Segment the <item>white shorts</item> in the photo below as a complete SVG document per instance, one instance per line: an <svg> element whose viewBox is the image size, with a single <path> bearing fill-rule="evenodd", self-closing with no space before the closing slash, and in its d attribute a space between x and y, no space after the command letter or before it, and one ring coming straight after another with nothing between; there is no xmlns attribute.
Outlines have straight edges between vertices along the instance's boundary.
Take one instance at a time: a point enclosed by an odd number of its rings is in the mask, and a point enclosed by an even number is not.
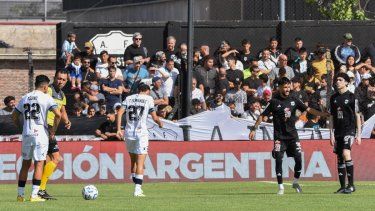
<svg viewBox="0 0 375 211"><path fill-rule="evenodd" d="M134 154L148 154L148 146L149 142L148 140L148 136L142 136L144 137L133 138L135 137L129 138L125 138L126 146L128 152Z"/></svg>
<svg viewBox="0 0 375 211"><path fill-rule="evenodd" d="M22 156L24 160L29 160L33 159L35 161L41 161L46 160L46 158L48 150L48 145L49 141L47 136L42 136L38 135L40 136L23 136L22 139Z"/></svg>

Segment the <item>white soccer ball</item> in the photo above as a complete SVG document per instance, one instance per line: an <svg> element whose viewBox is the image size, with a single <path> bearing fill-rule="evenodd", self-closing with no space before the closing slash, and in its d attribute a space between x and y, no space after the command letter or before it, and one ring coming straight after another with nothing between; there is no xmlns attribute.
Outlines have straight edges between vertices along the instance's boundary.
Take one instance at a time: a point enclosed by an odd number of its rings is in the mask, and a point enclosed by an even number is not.
<svg viewBox="0 0 375 211"><path fill-rule="evenodd" d="M95 200L98 196L98 192L97 188L93 185L89 185L85 186L82 190L82 195L85 200Z"/></svg>

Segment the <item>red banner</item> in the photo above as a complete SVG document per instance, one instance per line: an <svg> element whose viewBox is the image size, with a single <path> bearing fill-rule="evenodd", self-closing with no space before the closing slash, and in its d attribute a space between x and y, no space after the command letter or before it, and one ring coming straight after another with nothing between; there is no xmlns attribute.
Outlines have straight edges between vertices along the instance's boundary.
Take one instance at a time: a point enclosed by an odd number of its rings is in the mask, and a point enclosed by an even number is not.
<svg viewBox="0 0 375 211"><path fill-rule="evenodd" d="M275 178L274 168L275 164L270 152L273 146L271 141L258 141L254 142L242 141L213 141L211 142L151 142L149 148L149 155L146 161L145 174L146 181L269 181ZM129 157L123 142L107 142L91 141L89 142L60 142L59 147L63 160L59 164L57 169L51 178L51 182L63 183L80 182L131 182L130 177ZM337 180L336 158L328 141L314 141L301 141L303 150L303 164L302 177L306 180ZM2 142L0 146L0 183L14 183L17 179L22 160L20 156L21 142ZM375 150L375 140L364 140L361 146L353 145L352 155L354 160L356 180L375 180L375 158L372 154ZM292 179L293 173L294 159L285 157L283 162L284 176ZM32 171L30 171L29 180L32 176Z"/></svg>

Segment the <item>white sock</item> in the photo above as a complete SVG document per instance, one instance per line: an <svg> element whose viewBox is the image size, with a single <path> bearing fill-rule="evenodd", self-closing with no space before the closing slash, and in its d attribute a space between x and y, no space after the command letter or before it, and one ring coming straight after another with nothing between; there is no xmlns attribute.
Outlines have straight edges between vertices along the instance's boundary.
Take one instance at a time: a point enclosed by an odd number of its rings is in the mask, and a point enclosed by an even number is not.
<svg viewBox="0 0 375 211"><path fill-rule="evenodd" d="M33 198L38 196L38 192L40 188L40 186L36 185L32 185L32 192L31 197L33 197Z"/></svg>
<svg viewBox="0 0 375 211"><path fill-rule="evenodd" d="M298 180L300 179L294 178L293 183L294 184L298 183Z"/></svg>
<svg viewBox="0 0 375 211"><path fill-rule="evenodd" d="M283 190L284 189L284 185L282 184L278 184L280 190Z"/></svg>
<svg viewBox="0 0 375 211"><path fill-rule="evenodd" d="M143 180L143 175L135 174L135 178Z"/></svg>
<svg viewBox="0 0 375 211"><path fill-rule="evenodd" d="M131 176L132 178L136 176L136 174L135 173L131 173Z"/></svg>
<svg viewBox="0 0 375 211"><path fill-rule="evenodd" d="M135 184L135 190L141 190L142 185L138 184Z"/></svg>
<svg viewBox="0 0 375 211"><path fill-rule="evenodd" d="M18 195L24 197L24 191L25 187L18 187Z"/></svg>

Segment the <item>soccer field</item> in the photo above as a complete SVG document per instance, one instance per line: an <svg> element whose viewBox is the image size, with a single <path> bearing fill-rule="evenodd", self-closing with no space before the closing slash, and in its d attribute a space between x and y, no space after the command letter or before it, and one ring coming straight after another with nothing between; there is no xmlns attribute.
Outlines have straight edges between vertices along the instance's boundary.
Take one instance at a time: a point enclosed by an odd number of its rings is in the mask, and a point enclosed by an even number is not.
<svg viewBox="0 0 375 211"><path fill-rule="evenodd" d="M338 195L333 193L338 187L338 183L334 182L301 182L304 194L296 194L287 182L285 195L280 196L276 195L277 185L269 182L213 182L179 183L147 183L142 187L147 197L143 198L135 198L132 196L133 190L133 184L93 184L99 189L99 196L97 200L91 201L84 200L81 195L81 190L84 184L67 184L49 185L49 192L58 198L58 200L39 203L31 203L27 201L23 203L16 202L16 184L12 185L0 185L0 210L16 210L23 209L42 210L46 209L61 210L88 210L92 209L101 210L213 210L222 210L226 209L235 210L269 210L273 209L290 210L315 210L319 209L330 210L348 209L369 210L373 210L375 206L375 182L356 182L357 191L350 195ZM28 182L26 195L28 196L31 188Z"/></svg>

